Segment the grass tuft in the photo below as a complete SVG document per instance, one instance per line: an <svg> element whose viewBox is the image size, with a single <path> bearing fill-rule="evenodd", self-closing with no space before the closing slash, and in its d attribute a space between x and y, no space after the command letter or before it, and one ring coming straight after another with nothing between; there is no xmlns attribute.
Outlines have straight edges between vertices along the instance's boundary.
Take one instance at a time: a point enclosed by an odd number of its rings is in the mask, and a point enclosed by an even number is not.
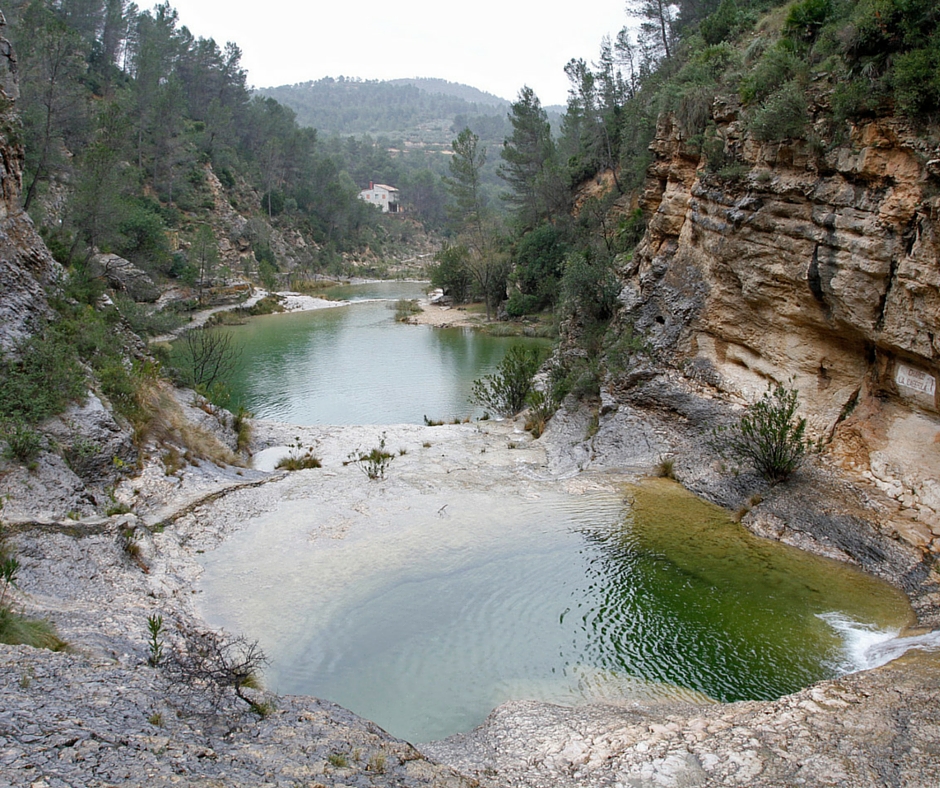
<svg viewBox="0 0 940 788"><path fill-rule="evenodd" d="M68 644L56 635L54 626L50 622L39 619L31 619L13 612L8 608L0 607L0 642L9 645L26 645L36 648L44 648L53 651L61 651L66 650Z"/></svg>

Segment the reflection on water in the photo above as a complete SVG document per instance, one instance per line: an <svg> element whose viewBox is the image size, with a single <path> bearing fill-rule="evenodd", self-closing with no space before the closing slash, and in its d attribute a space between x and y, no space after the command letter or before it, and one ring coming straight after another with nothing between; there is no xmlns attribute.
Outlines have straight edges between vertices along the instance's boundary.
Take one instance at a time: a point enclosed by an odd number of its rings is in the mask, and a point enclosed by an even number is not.
<svg viewBox="0 0 940 788"><path fill-rule="evenodd" d="M230 385L235 402L243 404L257 416L299 424L371 424L422 423L424 418L446 420L480 413L467 401L473 380L494 371L509 345L537 341L493 337L466 329L439 329L395 323L393 305L398 298L419 298L423 293L421 284L388 281L330 292L331 296L343 295L357 303L301 313L260 317L231 329L243 352Z"/></svg>
<svg viewBox="0 0 940 788"><path fill-rule="evenodd" d="M314 528L357 517L339 504L284 501L276 514L261 517L205 558L203 613L212 624L260 638L272 661L266 683L278 692L310 694L336 701L410 741L427 741L472 728L503 700L529 698L573 704L595 699L709 697L724 700L777 697L845 669L843 637L820 616L832 613L874 628L894 631L910 621L910 608L901 593L848 567L753 537L718 509L702 503L673 483L654 483L619 494L598 491L574 497L545 486L529 499L489 492L414 493L383 502L382 511L340 540L312 538Z"/></svg>

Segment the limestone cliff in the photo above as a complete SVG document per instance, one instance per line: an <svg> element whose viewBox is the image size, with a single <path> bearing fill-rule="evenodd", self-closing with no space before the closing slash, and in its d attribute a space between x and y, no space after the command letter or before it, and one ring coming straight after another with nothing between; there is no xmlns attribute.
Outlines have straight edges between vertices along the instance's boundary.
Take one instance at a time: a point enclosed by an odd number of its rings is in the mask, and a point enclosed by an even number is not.
<svg viewBox="0 0 940 788"><path fill-rule="evenodd" d="M739 163L733 178L709 172L704 158L684 140L679 124L669 115L661 117L652 149L654 156L641 202L650 219L647 234L623 272L624 319L646 334L656 349L692 378L752 401L772 382L793 381L815 433L832 439L829 451L845 468L867 478L898 501L902 535L922 548L940 549L940 403L937 382L940 371L940 151L897 119L882 119L851 127L845 142L826 151L804 140L760 144L746 134L738 106L717 102L713 110L726 154Z"/></svg>
<svg viewBox="0 0 940 788"><path fill-rule="evenodd" d="M48 313L44 287L58 277L60 270L36 232L29 218L19 205L22 181L23 150L19 140L19 120L15 111L15 102L18 95L16 58L9 43L3 36L5 21L0 11L0 352L9 352L31 333L40 320Z"/></svg>

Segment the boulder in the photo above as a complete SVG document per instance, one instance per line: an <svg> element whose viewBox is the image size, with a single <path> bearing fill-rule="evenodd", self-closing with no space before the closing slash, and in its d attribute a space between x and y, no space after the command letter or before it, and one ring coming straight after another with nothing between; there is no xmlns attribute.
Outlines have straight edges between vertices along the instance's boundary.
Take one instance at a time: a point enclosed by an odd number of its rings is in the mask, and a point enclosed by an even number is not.
<svg viewBox="0 0 940 788"><path fill-rule="evenodd" d="M92 257L89 263L89 272L91 276L105 278L110 286L116 290L124 292L135 301L151 303L156 302L160 295L160 291L158 287L147 273L138 268L132 262L113 254L99 254Z"/></svg>

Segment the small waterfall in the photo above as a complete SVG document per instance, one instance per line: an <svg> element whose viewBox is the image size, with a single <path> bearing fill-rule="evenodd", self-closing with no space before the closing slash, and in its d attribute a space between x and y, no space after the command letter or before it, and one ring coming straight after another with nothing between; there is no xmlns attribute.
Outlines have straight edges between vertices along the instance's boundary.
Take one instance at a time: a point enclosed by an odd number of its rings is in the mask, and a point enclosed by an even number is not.
<svg viewBox="0 0 940 788"><path fill-rule="evenodd" d="M932 651L940 649L940 629L925 634L907 637L899 637L899 629L878 629L873 625L861 623L838 613L827 613L818 615L841 636L844 644L842 658L835 666L841 673L849 673L879 667L901 656L909 650L915 648Z"/></svg>

